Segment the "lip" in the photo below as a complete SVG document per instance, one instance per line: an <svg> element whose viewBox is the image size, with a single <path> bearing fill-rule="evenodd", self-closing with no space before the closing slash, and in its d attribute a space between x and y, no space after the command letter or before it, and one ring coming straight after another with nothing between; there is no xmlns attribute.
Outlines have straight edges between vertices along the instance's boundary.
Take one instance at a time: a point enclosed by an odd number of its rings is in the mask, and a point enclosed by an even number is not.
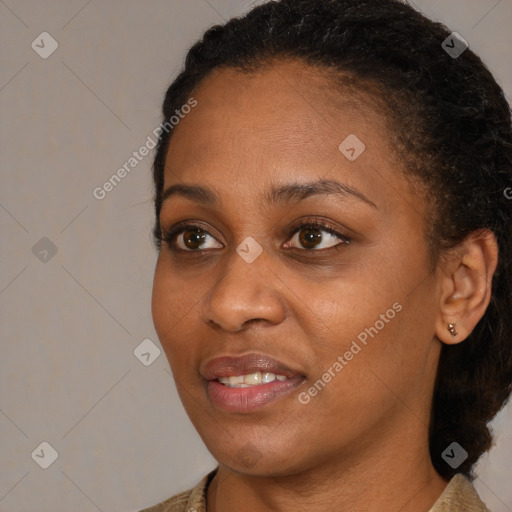
<svg viewBox="0 0 512 512"><path fill-rule="evenodd" d="M251 412L295 391L305 381L305 376L285 363L263 354L252 353L239 356L225 356L217 357L206 362L202 367L200 372L207 382L206 387L208 397L214 406L228 412ZM247 388L230 388L218 382L218 378L235 376L253 373L258 371L287 376L288 381L276 381Z"/></svg>
<svg viewBox="0 0 512 512"><path fill-rule="evenodd" d="M302 374L280 361L263 354L255 353L250 353L245 355L235 356L226 355L214 358L206 362L202 367L200 373L207 380L215 380L221 377L229 377L253 373L258 371L267 372L283 375L291 379Z"/></svg>

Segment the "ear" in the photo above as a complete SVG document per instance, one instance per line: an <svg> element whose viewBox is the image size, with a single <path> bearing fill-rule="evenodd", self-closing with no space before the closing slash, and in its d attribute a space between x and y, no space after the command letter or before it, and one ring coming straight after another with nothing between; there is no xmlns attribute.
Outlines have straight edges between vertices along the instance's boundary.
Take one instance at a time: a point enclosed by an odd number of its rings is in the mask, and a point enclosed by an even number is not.
<svg viewBox="0 0 512 512"><path fill-rule="evenodd" d="M439 313L436 323L436 335L439 340L448 344L456 344L467 338L484 314L489 304L491 296L492 279L498 263L498 247L494 234L486 229L473 232L460 244L443 257L441 282L440 307ZM449 331L449 324L454 324L453 328Z"/></svg>

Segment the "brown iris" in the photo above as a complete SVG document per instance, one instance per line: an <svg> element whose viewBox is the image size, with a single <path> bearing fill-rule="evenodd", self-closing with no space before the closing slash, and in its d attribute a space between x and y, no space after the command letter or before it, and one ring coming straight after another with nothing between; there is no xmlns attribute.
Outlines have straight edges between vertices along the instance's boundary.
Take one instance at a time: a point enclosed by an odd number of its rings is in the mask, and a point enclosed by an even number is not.
<svg viewBox="0 0 512 512"><path fill-rule="evenodd" d="M299 238L300 242L304 247L309 248L313 248L321 242L323 236L318 232L322 231L317 228L305 228L300 231Z"/></svg>
<svg viewBox="0 0 512 512"><path fill-rule="evenodd" d="M204 241L206 236L204 232L200 229L189 229L183 232L183 239L186 246L190 249L198 249Z"/></svg>

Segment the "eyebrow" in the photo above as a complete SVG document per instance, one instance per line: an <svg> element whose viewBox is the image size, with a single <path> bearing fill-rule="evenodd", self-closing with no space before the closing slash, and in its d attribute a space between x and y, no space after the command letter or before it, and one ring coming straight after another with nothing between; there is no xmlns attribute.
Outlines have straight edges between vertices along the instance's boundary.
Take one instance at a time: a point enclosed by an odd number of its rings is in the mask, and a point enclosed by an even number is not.
<svg viewBox="0 0 512 512"><path fill-rule="evenodd" d="M302 183L292 183L276 187L265 193L263 198L267 204L277 204L294 201L299 201L315 195L340 195L344 197L348 195L355 197L361 201L366 203L374 208L379 209L376 205L358 190L352 187L333 180L318 180L318 181ZM205 205L210 206L219 205L221 201L218 195L210 189L200 185L176 184L169 187L162 193L161 205L172 196L180 196Z"/></svg>

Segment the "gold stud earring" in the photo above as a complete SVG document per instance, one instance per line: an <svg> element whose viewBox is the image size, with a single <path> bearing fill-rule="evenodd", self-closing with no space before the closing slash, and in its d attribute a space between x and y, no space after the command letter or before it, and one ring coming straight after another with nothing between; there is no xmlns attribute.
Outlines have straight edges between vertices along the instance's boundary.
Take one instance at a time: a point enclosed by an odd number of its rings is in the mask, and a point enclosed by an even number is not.
<svg viewBox="0 0 512 512"><path fill-rule="evenodd" d="M454 337L459 333L455 330L455 324L453 323L448 323L448 327L447 328L453 338Z"/></svg>

